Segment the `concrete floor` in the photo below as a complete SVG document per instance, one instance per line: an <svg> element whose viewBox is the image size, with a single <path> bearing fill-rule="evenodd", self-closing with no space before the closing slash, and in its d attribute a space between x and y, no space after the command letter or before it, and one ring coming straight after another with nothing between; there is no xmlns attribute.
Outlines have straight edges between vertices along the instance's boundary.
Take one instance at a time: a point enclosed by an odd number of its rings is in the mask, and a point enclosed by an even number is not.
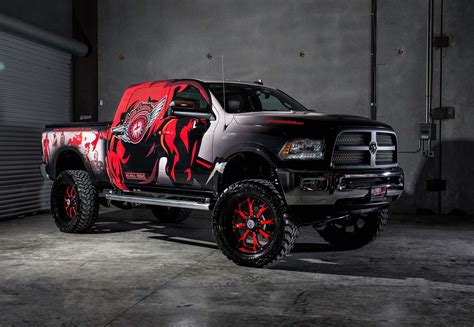
<svg viewBox="0 0 474 327"><path fill-rule="evenodd" d="M165 225L154 222L148 210L104 212L97 226L90 234L72 235L59 233L49 214L8 221L0 223L0 325L162 325L177 326L294 325L455 325L474 326L474 224L466 222L447 224L414 223L409 217L396 217L380 239L363 249L337 252L325 244L310 227L302 228L296 248L284 261L271 269L253 269L236 266L223 256L212 241L209 213L197 212L185 223Z"/></svg>

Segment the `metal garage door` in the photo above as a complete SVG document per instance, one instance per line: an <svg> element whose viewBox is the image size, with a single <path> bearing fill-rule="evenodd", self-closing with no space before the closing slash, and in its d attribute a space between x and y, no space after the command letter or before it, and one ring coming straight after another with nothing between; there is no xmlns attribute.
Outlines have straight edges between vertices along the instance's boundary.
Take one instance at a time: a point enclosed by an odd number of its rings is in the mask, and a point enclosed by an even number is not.
<svg viewBox="0 0 474 327"><path fill-rule="evenodd" d="M44 180L39 169L41 162L41 132L45 124L67 122L71 121L71 55L25 39L0 31L0 219L8 217L31 213L49 208L49 195L50 183Z"/></svg>

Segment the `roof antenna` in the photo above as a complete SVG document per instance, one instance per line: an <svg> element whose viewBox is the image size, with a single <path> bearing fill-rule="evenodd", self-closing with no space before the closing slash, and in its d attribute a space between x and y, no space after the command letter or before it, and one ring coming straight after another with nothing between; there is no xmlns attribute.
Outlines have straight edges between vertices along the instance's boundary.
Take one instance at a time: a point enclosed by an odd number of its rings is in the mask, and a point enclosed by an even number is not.
<svg viewBox="0 0 474 327"><path fill-rule="evenodd" d="M224 111L226 111L226 107L225 92L225 83L224 66L224 56L225 55L221 54L222 73L222 77L223 95L223 107Z"/></svg>

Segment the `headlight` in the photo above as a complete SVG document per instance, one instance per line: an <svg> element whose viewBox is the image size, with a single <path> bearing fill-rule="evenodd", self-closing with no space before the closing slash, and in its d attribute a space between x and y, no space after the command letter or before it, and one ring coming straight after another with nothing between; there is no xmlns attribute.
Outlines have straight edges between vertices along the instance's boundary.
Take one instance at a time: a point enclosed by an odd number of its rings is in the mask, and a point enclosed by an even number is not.
<svg viewBox="0 0 474 327"><path fill-rule="evenodd" d="M296 160L322 160L324 156L324 152L325 144L324 140L302 139L297 139L289 141L284 145L279 154L280 158L287 160L295 159Z"/></svg>

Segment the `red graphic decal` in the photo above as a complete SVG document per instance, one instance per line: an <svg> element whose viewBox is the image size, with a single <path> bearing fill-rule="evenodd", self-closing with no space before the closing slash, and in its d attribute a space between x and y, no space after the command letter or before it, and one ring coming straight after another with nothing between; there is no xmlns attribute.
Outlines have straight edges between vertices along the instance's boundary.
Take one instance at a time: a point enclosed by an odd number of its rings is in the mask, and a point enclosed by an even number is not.
<svg viewBox="0 0 474 327"><path fill-rule="evenodd" d="M83 137L82 135L82 131L81 133L77 133L74 137L69 139L68 144L69 145L77 147L79 147L82 142Z"/></svg>
<svg viewBox="0 0 474 327"><path fill-rule="evenodd" d="M153 152L155 148L155 143L153 143L145 157L146 158L148 158Z"/></svg>
<svg viewBox="0 0 474 327"><path fill-rule="evenodd" d="M157 170L160 157L164 155L167 159L165 170L166 174L173 183L189 184L193 179L194 168L209 169L213 166L201 160L204 164L197 163L197 157L203 136L209 127L209 121L202 119L165 117L166 110L174 94L184 90L190 86L197 88L205 101L210 102L209 95L199 82L191 81L169 82L144 83L133 86L126 90L119 105L108 135L108 153L106 167L110 179L115 186L121 189L127 189L124 184L124 160L128 161L127 170L139 169L144 166L140 161L147 160L146 167L154 168L145 174L146 179L142 180L138 184L147 184L156 181ZM143 142L150 142L145 144L146 148L134 146Z"/></svg>
<svg viewBox="0 0 474 327"><path fill-rule="evenodd" d="M162 143L165 149L168 154L168 162L166 168L166 172L170 177L172 181L176 181L175 171L176 165L180 159L179 152L175 144L176 128L177 120L173 119L168 122L162 129Z"/></svg>
<svg viewBox="0 0 474 327"><path fill-rule="evenodd" d="M203 161L204 160L198 159L197 158L196 163L197 163L201 165L206 168L210 169L212 166L212 165L208 163Z"/></svg>
<svg viewBox="0 0 474 327"><path fill-rule="evenodd" d="M111 148L116 151L109 151L108 156L107 154L106 168L108 175L113 183L119 188L123 190L129 190L124 184L124 176L123 172L122 165L127 163L130 158L130 155L125 156L125 152L126 152L121 140L112 139L111 144Z"/></svg>
<svg viewBox="0 0 474 327"><path fill-rule="evenodd" d="M138 183L141 184L148 184L154 181L155 179L156 174L157 170L158 161L156 161L151 174L147 179L140 182Z"/></svg>
<svg viewBox="0 0 474 327"><path fill-rule="evenodd" d="M44 160L45 162L49 162L49 152L50 154L49 144L50 142L48 137L48 133L47 133L43 141L43 148Z"/></svg>
<svg viewBox="0 0 474 327"><path fill-rule="evenodd" d="M95 138L91 143L93 148L93 152L95 150L98 142L100 138L100 134L98 132L94 132Z"/></svg>
<svg viewBox="0 0 474 327"><path fill-rule="evenodd" d="M165 105L167 97L165 96L158 102L154 101L142 102L138 103L138 105L134 102L130 107L124 120L123 123L112 128L112 131L115 136L125 142L136 144L141 141L156 119Z"/></svg>

